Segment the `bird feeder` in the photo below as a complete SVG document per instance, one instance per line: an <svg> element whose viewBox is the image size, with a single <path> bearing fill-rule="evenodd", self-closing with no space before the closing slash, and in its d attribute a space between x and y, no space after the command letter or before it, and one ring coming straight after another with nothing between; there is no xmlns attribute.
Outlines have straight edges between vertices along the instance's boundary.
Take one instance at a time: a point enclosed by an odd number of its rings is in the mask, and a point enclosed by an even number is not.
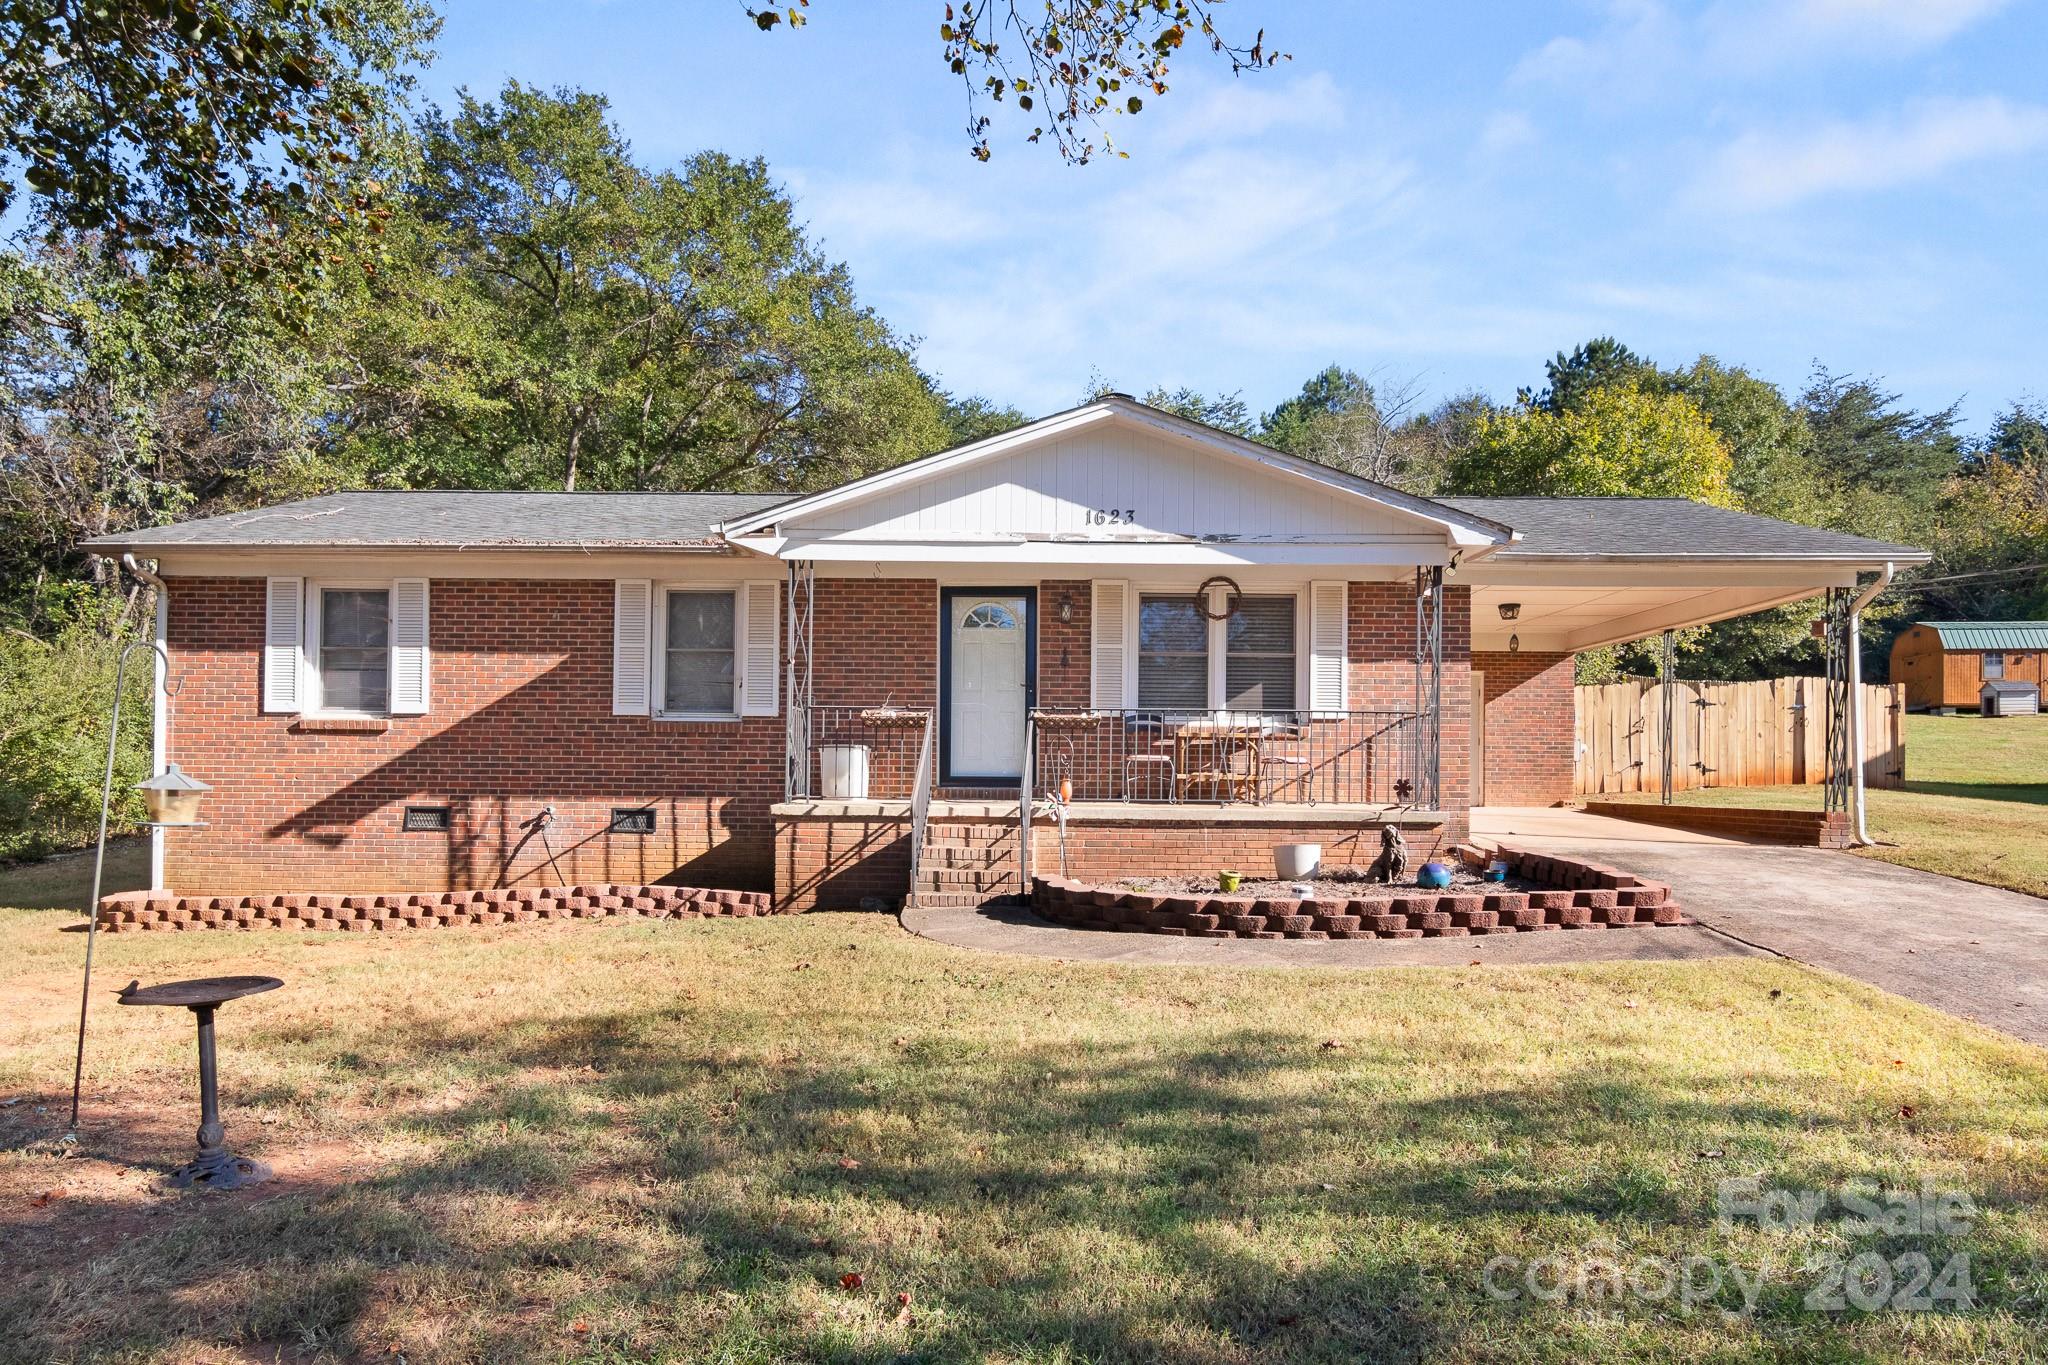
<svg viewBox="0 0 2048 1365"><path fill-rule="evenodd" d="M193 827L203 823L198 819L199 807L204 795L212 789L210 785L186 775L176 763L168 763L164 772L136 785L142 794L149 817L148 824L159 827Z"/></svg>

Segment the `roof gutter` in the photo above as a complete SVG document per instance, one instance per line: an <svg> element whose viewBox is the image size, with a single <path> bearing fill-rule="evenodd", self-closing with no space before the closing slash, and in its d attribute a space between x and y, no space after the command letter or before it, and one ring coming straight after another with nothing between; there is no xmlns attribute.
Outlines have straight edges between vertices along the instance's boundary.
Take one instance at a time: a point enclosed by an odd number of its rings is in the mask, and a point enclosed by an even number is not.
<svg viewBox="0 0 2048 1365"><path fill-rule="evenodd" d="M120 558L121 565L130 574L153 588L160 594L168 594L167 585L156 573L143 567L132 553L123 553Z"/></svg>
<svg viewBox="0 0 2048 1365"><path fill-rule="evenodd" d="M1852 601L1848 615L1848 656L1850 723L1854 751L1851 774L1852 790L1852 818L1851 841L1854 846L1865 847L1873 844L1867 828L1865 769L1865 707L1862 683L1860 621L1862 611L1884 591L1894 580L1896 565L1888 561L1883 566L1877 578Z"/></svg>

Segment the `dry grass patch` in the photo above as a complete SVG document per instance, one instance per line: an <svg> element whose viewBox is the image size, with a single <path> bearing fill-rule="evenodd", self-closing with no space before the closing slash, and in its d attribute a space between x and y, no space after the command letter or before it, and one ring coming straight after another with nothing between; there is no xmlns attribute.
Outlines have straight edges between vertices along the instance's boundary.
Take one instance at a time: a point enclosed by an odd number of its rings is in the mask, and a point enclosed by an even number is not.
<svg viewBox="0 0 2048 1365"><path fill-rule="evenodd" d="M102 944L106 984L233 971L272 971L288 986L223 1009L223 1073L231 1137L279 1166L320 1153L283 1191L173 1199L118 1173L184 1159L193 1105L188 1017L97 1005L85 1150L56 1158L80 943L53 914L0 911L0 1094L41 1097L1 1111L0 1216L18 1271L0 1280L0 1354L29 1359L393 1358L415 1360L1485 1360L2013 1359L2042 1350L2048 1070L2041 1052L1838 978L1768 961L1370 972L1123 968L970 955L906 936L886 917L569 925L367 936L198 933L115 937ZM1806 1254L1909 1245L1851 1238L1836 1223L1794 1236L1716 1227L1716 1182L1749 1173L1786 1186L1935 1182L1967 1191L1985 1210L1968 1235L1910 1244L1971 1253L1980 1309L1969 1314L1814 1315L1803 1308ZM1585 1257L1710 1255L1768 1273L1757 1314L1738 1320L1664 1303L1496 1302L1480 1289L1493 1255Z"/></svg>

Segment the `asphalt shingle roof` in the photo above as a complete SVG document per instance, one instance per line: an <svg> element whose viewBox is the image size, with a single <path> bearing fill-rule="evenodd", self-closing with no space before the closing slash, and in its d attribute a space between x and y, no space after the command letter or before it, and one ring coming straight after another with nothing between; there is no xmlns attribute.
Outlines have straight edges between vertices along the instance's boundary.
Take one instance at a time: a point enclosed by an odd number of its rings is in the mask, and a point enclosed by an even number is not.
<svg viewBox="0 0 2048 1365"><path fill-rule="evenodd" d="M1481 497L1447 496L1436 499L1472 514L1505 523L1523 534L1522 540L1491 555L1491 562L1561 558L1704 558L1811 559L1919 562L1929 557L1921 549L1806 526L1676 498L1528 497Z"/></svg>
<svg viewBox="0 0 2048 1365"><path fill-rule="evenodd" d="M1944 649L1967 650L2048 650L2048 621L1985 621L1969 622L1923 621L1915 624L1935 630Z"/></svg>
<svg viewBox="0 0 2048 1365"><path fill-rule="evenodd" d="M716 544L713 527L791 501L781 494L371 491L340 493L162 527L108 535L85 542L87 548L106 551L220 547L607 548L681 548ZM1924 551L1677 499L1497 497L1442 497L1435 501L1522 532L1522 540L1495 553L1494 559L1617 558L1811 559L1920 562Z"/></svg>
<svg viewBox="0 0 2048 1365"><path fill-rule="evenodd" d="M714 525L789 500L783 494L370 491L340 493L172 525L109 535L85 542L91 549L144 550L190 547L361 547L664 548L714 543Z"/></svg>

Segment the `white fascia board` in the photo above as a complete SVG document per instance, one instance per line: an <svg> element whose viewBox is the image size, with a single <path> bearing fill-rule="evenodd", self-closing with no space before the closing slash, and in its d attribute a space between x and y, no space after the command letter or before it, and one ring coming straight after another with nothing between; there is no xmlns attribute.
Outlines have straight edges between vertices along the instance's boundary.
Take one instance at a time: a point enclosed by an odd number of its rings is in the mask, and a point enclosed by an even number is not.
<svg viewBox="0 0 2048 1365"><path fill-rule="evenodd" d="M266 547L239 548L197 547L160 553L157 572L164 577L258 577L271 575L417 577L433 580L470 579L540 580L685 577L724 581L782 575L780 565L755 553L726 550L680 554L668 551L626 550L559 551L486 549L348 548L311 546L294 548Z"/></svg>
<svg viewBox="0 0 2048 1365"><path fill-rule="evenodd" d="M1067 433L1111 419L1115 410L1106 402L1099 402L1039 420L952 450L900 465L811 496L786 503L754 515L722 523L718 528L727 539L736 542L761 530L798 521L902 486L940 475L1047 437Z"/></svg>
<svg viewBox="0 0 2048 1365"><path fill-rule="evenodd" d="M1714 588L1745 585L1799 587L1814 593L1831 586L1853 586L1864 566L1836 561L1674 558L1616 560L1554 560L1541 563L1488 559L1460 574L1460 580L1471 587L1571 587L1606 588L1661 586Z"/></svg>

